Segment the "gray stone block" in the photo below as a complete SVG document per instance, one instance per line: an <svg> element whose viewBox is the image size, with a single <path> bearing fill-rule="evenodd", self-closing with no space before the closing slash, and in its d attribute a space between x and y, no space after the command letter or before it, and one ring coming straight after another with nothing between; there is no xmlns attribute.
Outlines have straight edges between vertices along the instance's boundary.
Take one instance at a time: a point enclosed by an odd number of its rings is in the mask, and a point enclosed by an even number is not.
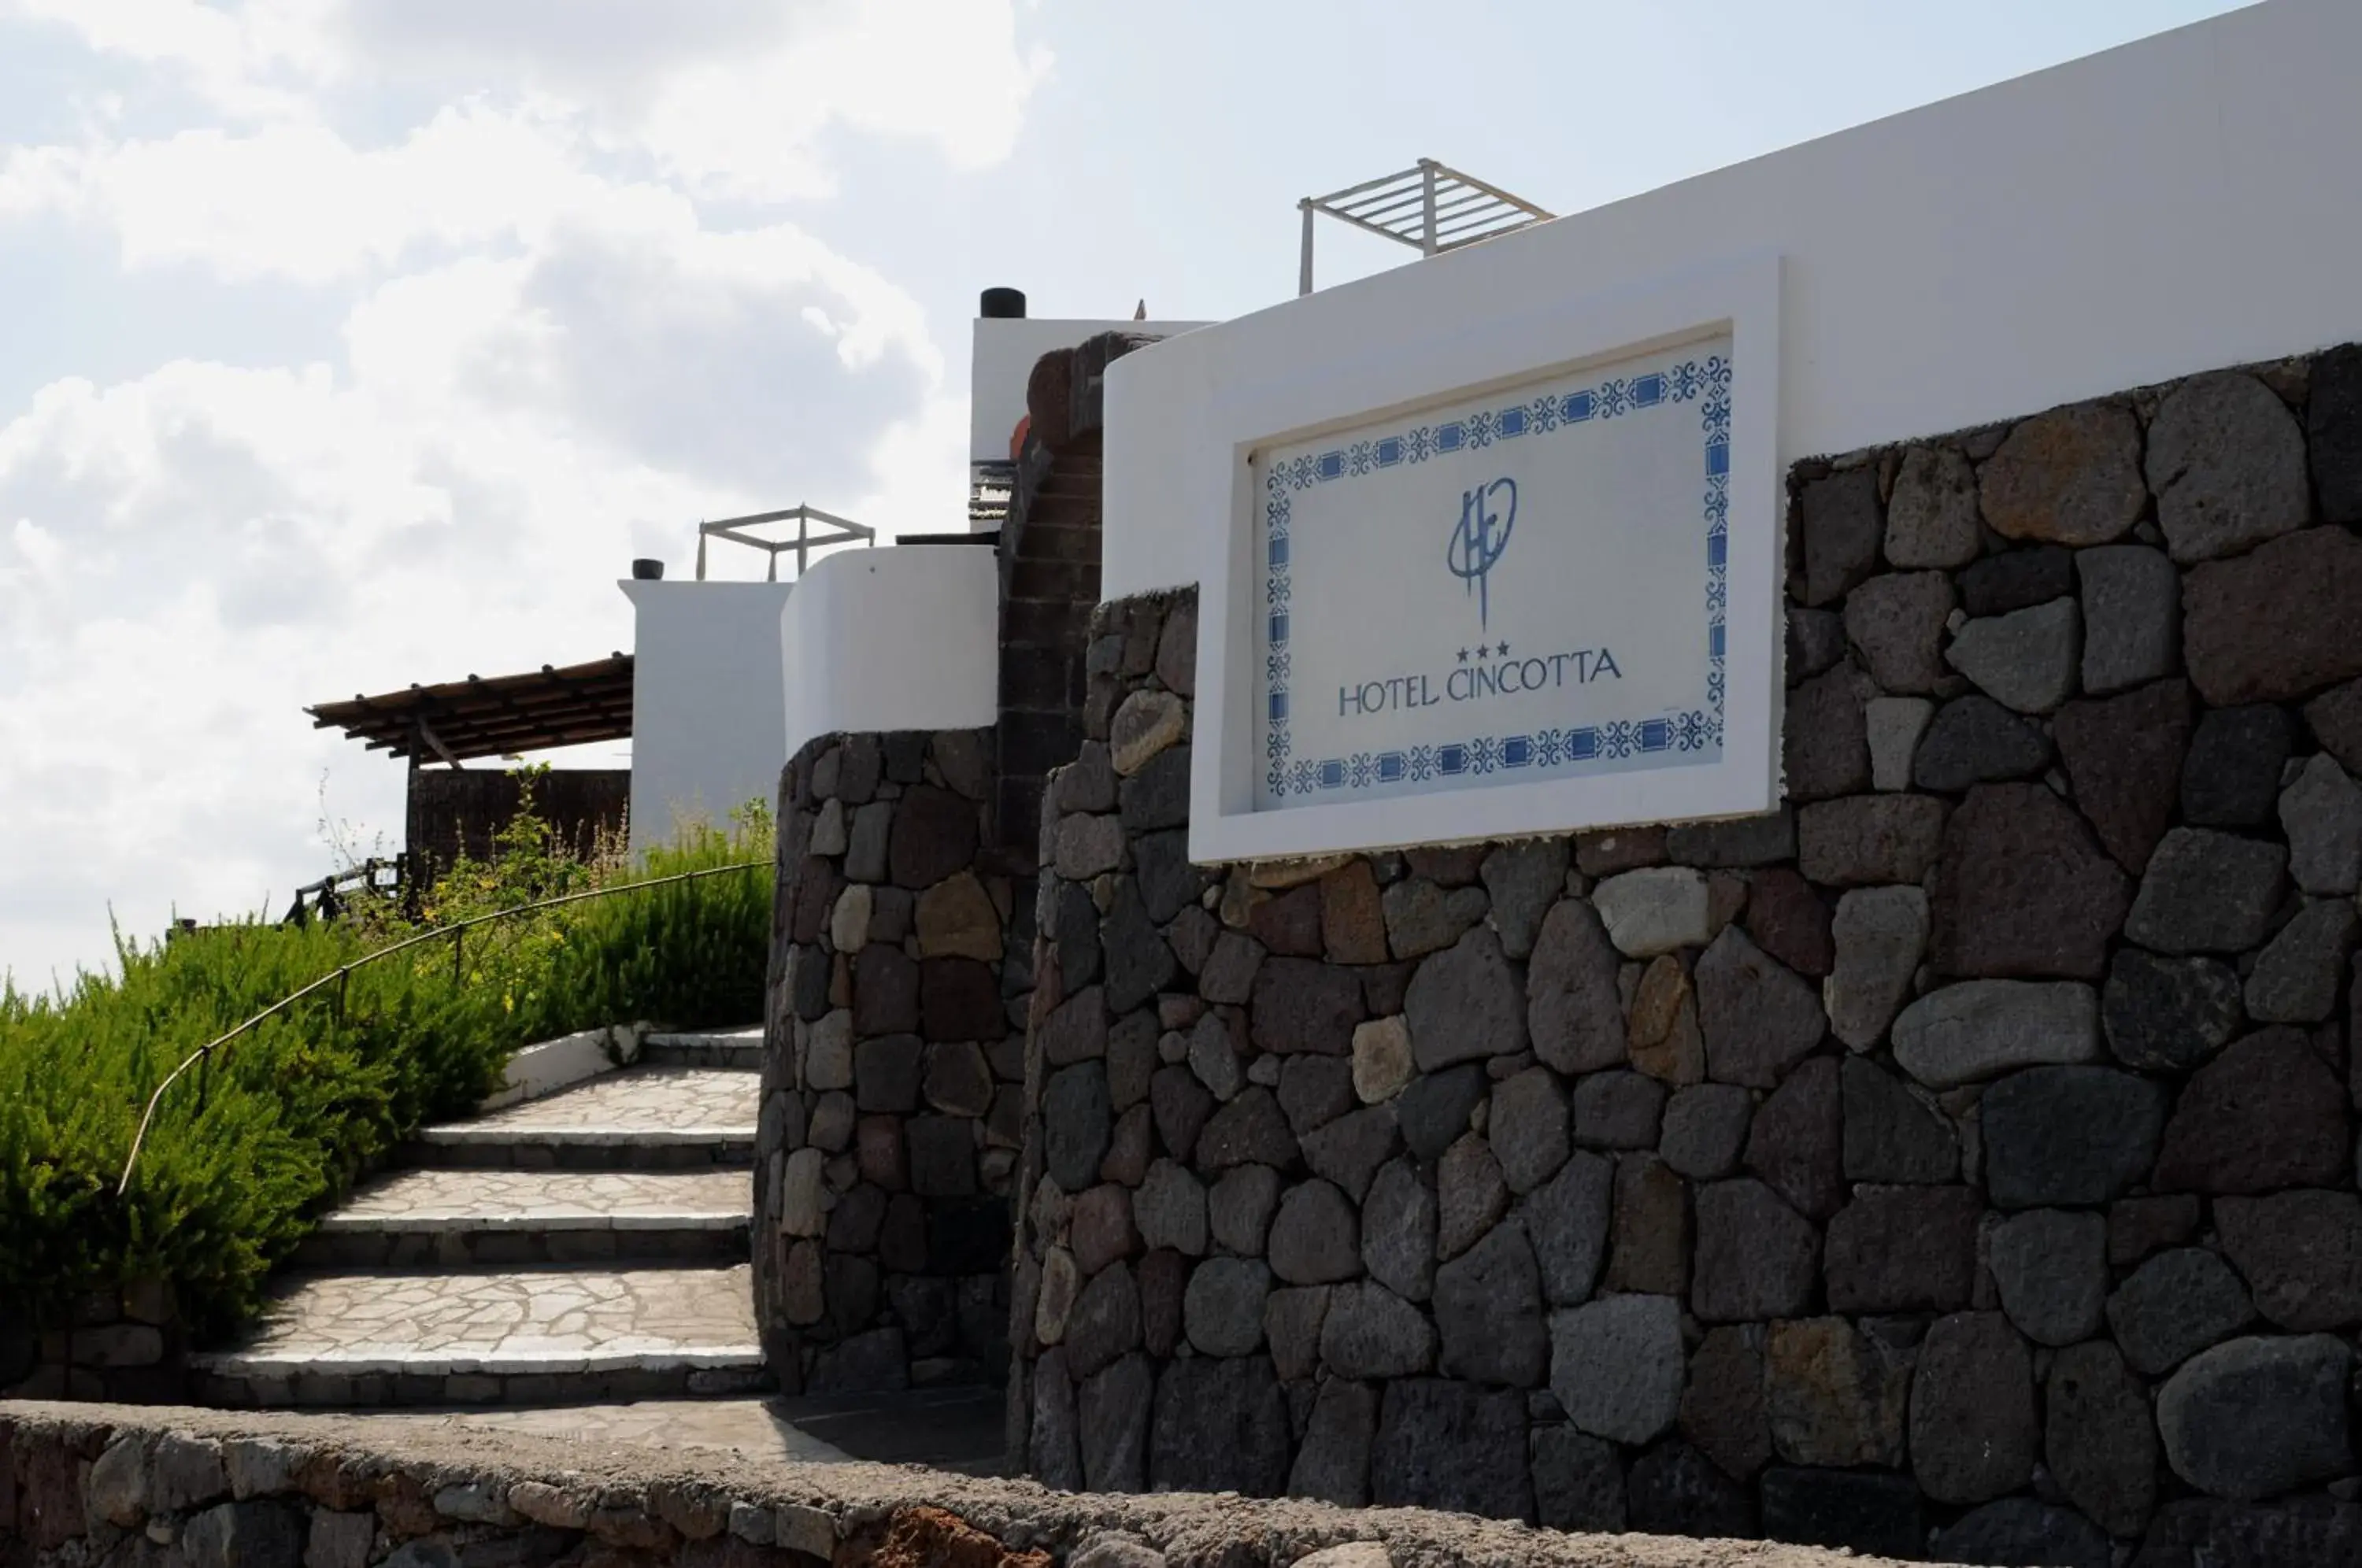
<svg viewBox="0 0 2362 1568"><path fill-rule="evenodd" d="M1971 1188L1950 1186L1863 1186L1856 1188L1852 1200L1828 1222L1823 1264L1827 1306L1837 1312L1861 1313L1958 1310L1970 1301L1976 1269L1976 1235L1983 1207Z"/></svg>
<svg viewBox="0 0 2362 1568"><path fill-rule="evenodd" d="M2312 513L2303 434L2285 403L2258 380L2244 372L2224 371L2191 377L2165 397L2149 426L2146 467L2148 487L2157 496L2158 518L2175 561L2185 564L2235 554L2307 524Z"/></svg>
<svg viewBox="0 0 2362 1568"><path fill-rule="evenodd" d="M2317 1023L2333 1016L2341 1002L2348 961L2356 944L2357 921L2353 900L2345 898L2310 900L2259 953L2244 988L2245 1010L2257 1021L2273 1023Z"/></svg>
<svg viewBox="0 0 2362 1568"><path fill-rule="evenodd" d="M2064 1346L2092 1336L2102 1325L2108 1284L2105 1217L2096 1213L2038 1209L2014 1216L1994 1228L1989 1239L1989 1265L2003 1309L2021 1332L2044 1346Z"/></svg>
<svg viewBox="0 0 2362 1568"><path fill-rule="evenodd" d="M1541 1385L1548 1358L1548 1336L1544 1324L1538 1266L1521 1225L1513 1220L1496 1226L1462 1255L1437 1269L1432 1308L1440 1340L1440 1371L1449 1375L1487 1384L1529 1388Z"/></svg>
<svg viewBox="0 0 2362 1568"><path fill-rule="evenodd" d="M1435 1329L1417 1307L1381 1285L1358 1280L1334 1288L1321 1330L1320 1356L1330 1369L1342 1378L1397 1379L1430 1371L1436 1348Z"/></svg>
<svg viewBox="0 0 2362 1568"><path fill-rule="evenodd" d="M1551 1349L1551 1386L1575 1428L1630 1445L1648 1443L1672 1427L1678 1413L1685 1370L1679 1301L1670 1296L1618 1296L1553 1313L1549 1322Z"/></svg>
<svg viewBox="0 0 2362 1568"><path fill-rule="evenodd" d="M1586 1075L1577 1082L1572 1096L1573 1141L1582 1147L1604 1150L1652 1148L1658 1143L1660 1122L1666 1102L1667 1088L1657 1079L1641 1073L1619 1070ZM1496 1130L1492 1134L1497 1146L1499 1135Z"/></svg>
<svg viewBox="0 0 2362 1568"><path fill-rule="evenodd" d="M1798 813L1799 868L1808 880L1826 886L1847 887L1923 881L1939 853L1948 808L1942 801L1921 794L1857 795L1802 806Z"/></svg>
<svg viewBox="0 0 2362 1568"><path fill-rule="evenodd" d="M1744 1179L1706 1184L1696 1192L1696 1236L1690 1307L1700 1320L1709 1322L1736 1322L1796 1316L1809 1309L1817 1280L1820 1238L1815 1227L1761 1182Z"/></svg>
<svg viewBox="0 0 2362 1568"><path fill-rule="evenodd" d="M1551 1529L1620 1534L1628 1526L1623 1465L1617 1446L1563 1426L1538 1428L1532 1434L1532 1476L1538 1517L1542 1526Z"/></svg>
<svg viewBox="0 0 2362 1568"><path fill-rule="evenodd" d="M1848 1044L1860 1050L1878 1043L1910 993L1913 980L1924 955L1929 931L1929 906L1924 889L1904 886L1849 890L1840 898L1832 923L1835 964L1821 990L1830 1030ZM1708 1030L1710 1061L1714 1034Z"/></svg>
<svg viewBox="0 0 2362 1568"><path fill-rule="evenodd" d="M2347 1417L2346 1386L2353 1353L2344 1342L2329 1335L2237 1340L2202 1353L2182 1366L2158 1393L2158 1424L2168 1461L2182 1479L2209 1495L2246 1502L2353 1472L2354 1463Z"/></svg>
<svg viewBox="0 0 2362 1568"><path fill-rule="evenodd" d="M1889 497L1884 548L1885 560L1896 568L1957 569L1977 560L1982 543L1975 472L1964 454L1949 447L1916 446L1905 449Z"/></svg>
<svg viewBox="0 0 2362 1568"><path fill-rule="evenodd" d="M1887 694L1921 694L1936 692L1948 676L1942 655L1947 620L1956 606L1951 581L1942 571L1885 573L1861 583L1848 597L1844 613L1848 640L1861 657L1872 681Z"/></svg>
<svg viewBox="0 0 2362 1568"><path fill-rule="evenodd" d="M1316 1179L1293 1186L1283 1195L1270 1230L1266 1250L1272 1273L1289 1284L1302 1286L1327 1284L1351 1278L1362 1273L1357 1212L1347 1196L1330 1181Z"/></svg>
<svg viewBox="0 0 2362 1568"><path fill-rule="evenodd" d="M1301 1142L1306 1162L1314 1173L1334 1182L1358 1202L1363 1197L1378 1167L1396 1153L1400 1144L1396 1110L1387 1103L1355 1110L1304 1133ZM1282 1103L1287 1100L1286 1085L1282 1085Z"/></svg>
<svg viewBox="0 0 2362 1568"><path fill-rule="evenodd" d="M1727 1475L1742 1480L1750 1479L1772 1458L1772 1442L1765 1405L1764 1325L1749 1324L1708 1330L1692 1357L1678 1420L1682 1434Z"/></svg>
<svg viewBox="0 0 2362 1568"><path fill-rule="evenodd" d="M2106 1315L2125 1357L2134 1368L2151 1376L2165 1374L2192 1354L2229 1337L2254 1320L2255 1311L2247 1291L2233 1270L2214 1253L2193 1246L2162 1252L2137 1267L2107 1299Z"/></svg>
<svg viewBox="0 0 2362 1568"><path fill-rule="evenodd" d="M1751 816L1672 825L1665 832L1666 857L1682 866L1710 868L1752 868L1794 858L1795 852L1794 813L1784 807L1772 812Z"/></svg>
<svg viewBox="0 0 2362 1568"><path fill-rule="evenodd" d="M1947 702L1936 712L1912 755L1911 783L1921 789L1959 793L1975 784L2035 777L2050 765L2052 745L2038 724L2013 712L1984 694L1971 692Z"/></svg>
<svg viewBox="0 0 2362 1568"><path fill-rule="evenodd" d="M2326 753L2308 757L2296 779L2279 793L2278 817L2290 843L2289 873L2301 890L2320 896L2352 894L2362 882L2362 788Z"/></svg>
<svg viewBox="0 0 2362 1568"><path fill-rule="evenodd" d="M1390 1384L1384 1391L1377 1435L1371 1454L1371 1498L1380 1507L1422 1507L1519 1520L1531 1515L1532 1498L1524 1395L1516 1391L1487 1391L1467 1384L1438 1379L1413 1379Z"/></svg>
<svg viewBox="0 0 2362 1568"><path fill-rule="evenodd" d="M1885 527L1876 468L1862 468L1811 480L1802 487L1797 502L1798 522L1803 540L1805 604L1817 606L1836 602L1875 569Z"/></svg>
<svg viewBox="0 0 2362 1568"><path fill-rule="evenodd" d="M1286 1485L1292 1436L1286 1400L1268 1360L1260 1356L1193 1358L1170 1362L1159 1375L1151 1430L1149 1479L1153 1490L1233 1491L1251 1496L1275 1496Z"/></svg>
<svg viewBox="0 0 2362 1568"><path fill-rule="evenodd" d="M2250 1286L2256 1308L2275 1326L2298 1332L2346 1329L2362 1320L2362 1198L2352 1193L2312 1189L2284 1192L2260 1198L2224 1197L2215 1201L2214 1212L2223 1251Z"/></svg>
<svg viewBox="0 0 2362 1568"><path fill-rule="evenodd" d="M2186 1072L2202 1064L2237 1034L2244 1019L2239 975L2228 964L2203 956L2168 957L2128 947L2115 954L2102 997L2101 1014L2111 1053L2122 1065L2147 1070Z"/></svg>
<svg viewBox="0 0 2362 1568"><path fill-rule="evenodd" d="M1704 945L1711 937L1709 900L1705 878L1697 870L1681 867L1658 867L1628 872L1603 881L1594 889L1592 900L1615 947L1628 957L1647 958L1684 947Z"/></svg>
<svg viewBox="0 0 2362 1568"><path fill-rule="evenodd" d="M1520 1194L1530 1191L1557 1172L1570 1151L1568 1095L1550 1068L1537 1066L1494 1085L1485 1132L1510 1191Z"/></svg>
<svg viewBox="0 0 2362 1568"><path fill-rule="evenodd" d="M1218 1179L1207 1194L1208 1222L1215 1246L1242 1256L1261 1256L1280 1198L1282 1179L1276 1171L1267 1165L1249 1164L1233 1167Z"/></svg>
<svg viewBox="0 0 2362 1568"><path fill-rule="evenodd" d="M1496 1222L1507 1208L1508 1193L1498 1162L1485 1139L1472 1132L1448 1148L1438 1167L1438 1249L1440 1256L1450 1259L1469 1247Z"/></svg>
<svg viewBox="0 0 2362 1568"><path fill-rule="evenodd" d="M1416 1063L1423 1072L1433 1072L1461 1062L1518 1054L1527 1043L1525 999L1519 980L1494 932L1481 928L1470 932L1451 947L1423 959L1410 982L1404 1006Z"/></svg>
<svg viewBox="0 0 2362 1568"><path fill-rule="evenodd" d="M1369 1468L1379 1413L1380 1395L1374 1386L1340 1376L1322 1382L1289 1476L1287 1490L1289 1496L1313 1498L1346 1507L1363 1507L1369 1502Z"/></svg>
<svg viewBox="0 0 2362 1568"><path fill-rule="evenodd" d="M1937 1561L1967 1563L2039 1564L2046 1568L2111 1568L2114 1559L2106 1532L2073 1510L2026 1497L2005 1497L1984 1504L1936 1532L1933 1546Z"/></svg>
<svg viewBox="0 0 2362 1568"><path fill-rule="evenodd" d="M1929 992L1904 1010L1892 1025L1896 1063L1921 1083L1936 1088L1950 1088L2025 1066L2077 1064L2095 1060L2099 1055L2097 997L2091 987L2074 982L2042 983L2011 980L1970 980Z"/></svg>
<svg viewBox="0 0 2362 1568"><path fill-rule="evenodd" d="M1871 757L1871 787L1878 791L1899 791L1910 789L1917 748L1936 713L1932 701L1916 697L1882 697L1871 700L1865 706L1865 732Z"/></svg>
<svg viewBox="0 0 2362 1568"><path fill-rule="evenodd" d="M1525 1231L1535 1253L1545 1297L1554 1306L1574 1305L1589 1298L1606 1259L1613 1204L1615 1165L1595 1154L1575 1152L1551 1181L1527 1198L1519 1207ZM1365 1209L1365 1237L1372 1220ZM1383 1277L1373 1262L1373 1275Z"/></svg>
<svg viewBox="0 0 2362 1568"><path fill-rule="evenodd" d="M2180 587L2179 572L2164 553L2138 545L2117 545L2076 552L2084 627L2081 679L2083 690L2097 695L2121 690L2172 674L2180 664Z"/></svg>
<svg viewBox="0 0 2362 1568"><path fill-rule="evenodd" d="M1840 663L1800 683L1789 693L1783 716L1782 739L1784 782L1789 799L1799 801L1822 800L1860 792L1871 786L1871 764L1864 702L1875 690L1862 690L1863 679L1850 665Z"/></svg>
<svg viewBox="0 0 2362 1568"><path fill-rule="evenodd" d="M1569 1075L1619 1065L1625 1060L1625 1021L1617 988L1618 956L1595 910L1587 900L1565 899L1553 905L1542 922L1527 971L1528 1020L1532 1045L1542 1063Z"/></svg>
<svg viewBox="0 0 2362 1568"><path fill-rule="evenodd" d="M2081 657L2081 609L2072 598L2063 598L1999 616L1972 620L1959 629L1943 656L1948 663L2003 706L2024 713L2049 712L2076 692Z"/></svg>
<svg viewBox="0 0 2362 1568"><path fill-rule="evenodd" d="M1085 1485L1097 1492L1139 1492L1147 1489L1147 1447L1155 1379L1153 1365L1146 1355L1135 1352L1124 1355L1084 1381L1077 1397L1078 1439Z"/></svg>
<svg viewBox="0 0 2362 1568"><path fill-rule="evenodd" d="M2062 1348L2051 1361L2045 1387L2045 1463L2068 1499L2113 1535L2129 1537L2140 1534L2155 1504L2158 1483L2156 1430L2146 1394L2114 1346L2101 1339Z"/></svg>
<svg viewBox="0 0 2362 1568"><path fill-rule="evenodd" d="M1532 952L1544 916L1563 893L1570 849L1564 838L1549 838L1497 846L1487 854L1479 871L1491 901L1488 919L1501 939L1504 951L1511 959L1524 959Z"/></svg>
<svg viewBox="0 0 2362 1568"><path fill-rule="evenodd" d="M1841 1077L1844 1132L1844 1174L1848 1181L1910 1185L1947 1183L1958 1178L1959 1164L1959 1135L1950 1120L1924 1090L1917 1090L1863 1056L1850 1056L1844 1064Z"/></svg>
<svg viewBox="0 0 2362 1568"><path fill-rule="evenodd" d="M1371 1277L1409 1300L1426 1300L1431 1290L1436 1259L1436 1197L1421 1181L1411 1161L1398 1159L1381 1168L1373 1182L1361 1211L1361 1237L1363 1263ZM1600 1229L1605 1230L1604 1199Z"/></svg>
<svg viewBox="0 0 2362 1568"><path fill-rule="evenodd" d="M2180 785L2182 812L2191 825L2219 827L2257 827L2273 819L2295 730L2285 710L2273 703L2211 709L2198 720L2183 766Z"/></svg>
<svg viewBox="0 0 2362 1568"><path fill-rule="evenodd" d="M2100 1066L2045 1066L2019 1072L1992 1086L1980 1102L1986 1186L1992 1203L2003 1209L2096 1204L2111 1200L2147 1177L2155 1160L2167 1115L2168 1095L2164 1086L2136 1076Z"/></svg>
<svg viewBox="0 0 2362 1568"><path fill-rule="evenodd" d="M1272 1271L1261 1259L1218 1257L1205 1260L1190 1272L1183 1303L1185 1331L1190 1343L1205 1355L1232 1357L1250 1355L1263 1345L1264 1303L1272 1289Z"/></svg>
<svg viewBox="0 0 2362 1568"><path fill-rule="evenodd" d="M2029 1482L2040 1447L2032 1353L2006 1318L1994 1312L1967 1312L1946 1317L1931 1326L1918 1353L1909 1408L1912 1470L1921 1488L1935 1500L1954 1504L1984 1503Z"/></svg>
<svg viewBox="0 0 2362 1568"><path fill-rule="evenodd" d="M2234 1043L2193 1075L2182 1089L2168 1127L2152 1181L2158 1190L2251 1195L2294 1186L2344 1186L2351 1167L2352 1148L2346 1093L2301 1032L2285 1026L2267 1029Z"/></svg>
<svg viewBox="0 0 2362 1568"><path fill-rule="evenodd" d="M1726 927L1699 959L1693 978L1709 1077L1769 1089L1819 1043L1828 1027L1816 988L1757 947L1736 925Z"/></svg>
<svg viewBox="0 0 2362 1568"><path fill-rule="evenodd" d="M1681 1175L1694 1180L1708 1180L1729 1174L1738 1164L1753 1113L1753 1096L1742 1086L1709 1083L1692 1086L1676 1091L1663 1108L1658 1150L1666 1164Z"/></svg>

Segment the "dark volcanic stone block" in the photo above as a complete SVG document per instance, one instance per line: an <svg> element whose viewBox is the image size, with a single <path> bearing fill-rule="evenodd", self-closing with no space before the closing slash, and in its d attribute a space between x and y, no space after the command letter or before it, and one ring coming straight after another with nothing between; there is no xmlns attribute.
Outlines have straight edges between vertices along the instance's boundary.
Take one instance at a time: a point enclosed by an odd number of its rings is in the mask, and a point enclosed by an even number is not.
<svg viewBox="0 0 2362 1568"><path fill-rule="evenodd" d="M2315 1055L2302 1032L2285 1027L2265 1030L2228 1047L2188 1081L2166 1129L2154 1178L2158 1190L2252 1195L2290 1186L2332 1187L2341 1185L2349 1167L2351 1140L2345 1095L2334 1074Z"/></svg>
<svg viewBox="0 0 2362 1568"><path fill-rule="evenodd" d="M2362 542L2344 528L2312 527L2268 541L2245 556L2199 564L2187 573L2184 583L2184 654L2192 682L2210 706L2300 699L2362 674Z"/></svg>
<svg viewBox="0 0 2362 1568"><path fill-rule="evenodd" d="M1924 1544L1920 1492L1907 1477L1877 1472L1777 1466L1765 1472L1761 1483L1762 1530L1768 1539L1802 1544L1849 1548L1860 1553L1906 1559L1919 1556Z"/></svg>
<svg viewBox="0 0 2362 1568"><path fill-rule="evenodd" d="M1199 1357L1168 1363L1158 1378L1149 1446L1149 1481L1152 1488L1193 1491L1234 1491L1249 1496L1276 1496L1286 1485L1292 1437L1285 1397L1267 1356Z"/></svg>
<svg viewBox="0 0 2362 1568"><path fill-rule="evenodd" d="M2169 824L2179 794L2179 781L2192 723L2187 683L2167 679L2112 699L2068 703L2055 720L2056 736L2077 803L2111 856L2130 873L2138 874Z"/></svg>
<svg viewBox="0 0 2362 1568"><path fill-rule="evenodd" d="M2277 803L2282 773L2293 743L2293 724L2284 709L2271 703L2210 710L2198 720L2180 773L2181 809L2189 823L2200 826L2252 827L2270 822Z"/></svg>
<svg viewBox="0 0 2362 1568"><path fill-rule="evenodd" d="M1406 1379L1388 1384L1384 1390L1379 1427L1371 1459L1371 1495L1377 1506L1432 1507L1509 1518L1532 1517L1532 1485L1528 1456L1526 1396L1518 1390L1493 1391L1471 1384L1438 1379Z"/></svg>
<svg viewBox="0 0 2362 1568"><path fill-rule="evenodd" d="M2112 1199L2146 1176L2156 1156L2167 1110L2167 1091L2154 1081L2113 1069L2089 1066L2044 1066L2015 1073L1993 1085L1981 1102L1987 1190L1995 1205L2006 1209L2059 1205L2094 1205Z"/></svg>
<svg viewBox="0 0 2362 1568"><path fill-rule="evenodd" d="M2105 966L2108 944L2123 922L2131 897L2125 874L2102 853L2075 811L2038 784L1997 784L1975 787L1950 817L1936 872L1931 904L1933 961L1943 973L1981 977L2054 977L2097 980Z"/></svg>

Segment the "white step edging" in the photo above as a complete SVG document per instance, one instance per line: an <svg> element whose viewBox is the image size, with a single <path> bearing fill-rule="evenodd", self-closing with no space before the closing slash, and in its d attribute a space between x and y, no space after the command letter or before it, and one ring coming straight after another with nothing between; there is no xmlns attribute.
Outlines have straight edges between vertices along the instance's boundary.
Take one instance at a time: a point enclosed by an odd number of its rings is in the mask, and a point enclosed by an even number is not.
<svg viewBox="0 0 2362 1568"><path fill-rule="evenodd" d="M524 1047L508 1061L503 1087L480 1102L479 1111L489 1112L543 1097L635 1062L650 1029L646 1023L637 1022L590 1029Z"/></svg>

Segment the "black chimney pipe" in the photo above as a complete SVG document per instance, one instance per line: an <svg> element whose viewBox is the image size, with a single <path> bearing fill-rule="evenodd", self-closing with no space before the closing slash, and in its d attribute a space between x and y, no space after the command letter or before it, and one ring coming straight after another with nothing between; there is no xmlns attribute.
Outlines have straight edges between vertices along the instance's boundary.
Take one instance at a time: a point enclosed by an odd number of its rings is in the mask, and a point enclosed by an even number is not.
<svg viewBox="0 0 2362 1568"><path fill-rule="evenodd" d="M635 580L662 580L666 564L659 558L641 558L632 560L632 575Z"/></svg>
<svg viewBox="0 0 2362 1568"><path fill-rule="evenodd" d="M1025 319L1027 313L1027 301L1023 292L1012 288L996 287L984 290L980 295L979 315L984 319Z"/></svg>

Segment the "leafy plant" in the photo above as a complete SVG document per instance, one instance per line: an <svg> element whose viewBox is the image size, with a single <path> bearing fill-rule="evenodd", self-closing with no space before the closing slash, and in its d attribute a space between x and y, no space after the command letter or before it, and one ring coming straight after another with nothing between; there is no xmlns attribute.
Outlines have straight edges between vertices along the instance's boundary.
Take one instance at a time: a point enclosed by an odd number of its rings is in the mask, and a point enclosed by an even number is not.
<svg viewBox="0 0 2362 1568"><path fill-rule="evenodd" d="M427 1121L461 1115L500 1082L507 1058L522 1044L596 1025L646 1019L688 1028L759 1017L769 929L771 824L760 812L744 814L727 830L698 828L635 866L610 845L575 857L533 811L527 806L502 832L490 862L457 864L426 892L414 922L393 900L358 900L349 918L283 927L256 916L144 945L117 934L114 974L85 974L54 995L28 996L0 980L0 1300L47 1323L88 1294L149 1277L171 1281L183 1314L199 1333L216 1333L258 1308L266 1277L359 1175ZM116 1185L148 1096L191 1052L308 984L403 936L550 897L749 861L765 867L525 912L370 964L248 1031L176 1082L160 1101L128 1190L118 1199Z"/></svg>

